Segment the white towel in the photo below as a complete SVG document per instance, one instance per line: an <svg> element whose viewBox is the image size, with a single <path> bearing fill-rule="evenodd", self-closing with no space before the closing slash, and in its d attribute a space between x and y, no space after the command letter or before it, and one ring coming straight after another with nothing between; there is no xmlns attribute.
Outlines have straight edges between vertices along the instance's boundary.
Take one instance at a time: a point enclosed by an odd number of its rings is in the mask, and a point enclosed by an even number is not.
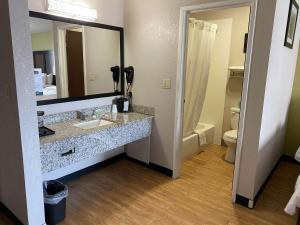
<svg viewBox="0 0 300 225"><path fill-rule="evenodd" d="M299 162L300 162L300 148L299 148L295 155L295 159Z"/></svg>
<svg viewBox="0 0 300 225"><path fill-rule="evenodd" d="M205 132L197 131L193 132L198 135L198 140L199 146L201 146L207 144L207 141Z"/></svg>
<svg viewBox="0 0 300 225"><path fill-rule="evenodd" d="M295 191L290 200L284 211L288 214L293 216L294 215L296 214L297 210L297 208L300 208L300 175L297 180L297 182L295 187Z"/></svg>

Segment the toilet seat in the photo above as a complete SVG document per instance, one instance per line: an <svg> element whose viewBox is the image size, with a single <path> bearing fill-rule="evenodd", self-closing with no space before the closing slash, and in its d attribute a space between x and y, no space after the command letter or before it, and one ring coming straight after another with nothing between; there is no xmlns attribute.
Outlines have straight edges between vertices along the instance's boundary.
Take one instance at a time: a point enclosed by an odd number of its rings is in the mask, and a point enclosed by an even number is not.
<svg viewBox="0 0 300 225"><path fill-rule="evenodd" d="M224 140L228 141L232 143L236 143L238 138L238 131L236 130L232 130L227 132L224 134Z"/></svg>

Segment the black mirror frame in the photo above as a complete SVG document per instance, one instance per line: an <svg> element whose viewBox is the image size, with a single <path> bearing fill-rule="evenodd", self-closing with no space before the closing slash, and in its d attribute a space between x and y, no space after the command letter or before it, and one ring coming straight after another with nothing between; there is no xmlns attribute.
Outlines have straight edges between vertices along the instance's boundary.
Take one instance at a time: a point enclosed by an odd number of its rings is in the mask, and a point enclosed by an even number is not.
<svg viewBox="0 0 300 225"><path fill-rule="evenodd" d="M62 103L77 101L87 100L99 98L110 97L122 95L124 95L125 91L124 65L125 58L124 55L125 51L124 50L124 29L121 27L114 26L103 24L91 22L84 21L68 18L53 15L49 14L32 11L29 11L29 15L30 17L43 19L62 22L80 25L87 26L104 29L117 31L120 32L120 54L121 76L121 91L119 92L106 93L93 95L84 96L76 97L65 98L50 100L37 101L38 106L55 104Z"/></svg>

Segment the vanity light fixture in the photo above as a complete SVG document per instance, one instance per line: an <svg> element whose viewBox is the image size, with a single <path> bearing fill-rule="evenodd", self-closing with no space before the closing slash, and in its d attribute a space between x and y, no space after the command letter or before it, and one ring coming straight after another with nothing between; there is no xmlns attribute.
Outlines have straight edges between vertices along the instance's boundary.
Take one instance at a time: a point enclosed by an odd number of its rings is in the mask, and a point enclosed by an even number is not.
<svg viewBox="0 0 300 225"><path fill-rule="evenodd" d="M60 0L47 0L47 9L48 11L56 14L60 14L67 17L84 20L93 21L97 20L98 16L97 10L93 9L83 6L76 4L68 2L70 1Z"/></svg>

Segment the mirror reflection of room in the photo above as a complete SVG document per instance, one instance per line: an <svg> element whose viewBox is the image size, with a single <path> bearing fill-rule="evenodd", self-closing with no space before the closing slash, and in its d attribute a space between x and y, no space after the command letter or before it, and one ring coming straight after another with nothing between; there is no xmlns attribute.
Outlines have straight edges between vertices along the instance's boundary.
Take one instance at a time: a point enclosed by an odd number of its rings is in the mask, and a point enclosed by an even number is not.
<svg viewBox="0 0 300 225"><path fill-rule="evenodd" d="M116 91L120 91L120 85L115 86L111 69L113 67L120 67L120 32L116 31L54 21L37 18L30 18L30 22L32 45L34 68L35 90L36 90L37 101L50 100L65 98L78 97L108 93L112 93Z"/></svg>

